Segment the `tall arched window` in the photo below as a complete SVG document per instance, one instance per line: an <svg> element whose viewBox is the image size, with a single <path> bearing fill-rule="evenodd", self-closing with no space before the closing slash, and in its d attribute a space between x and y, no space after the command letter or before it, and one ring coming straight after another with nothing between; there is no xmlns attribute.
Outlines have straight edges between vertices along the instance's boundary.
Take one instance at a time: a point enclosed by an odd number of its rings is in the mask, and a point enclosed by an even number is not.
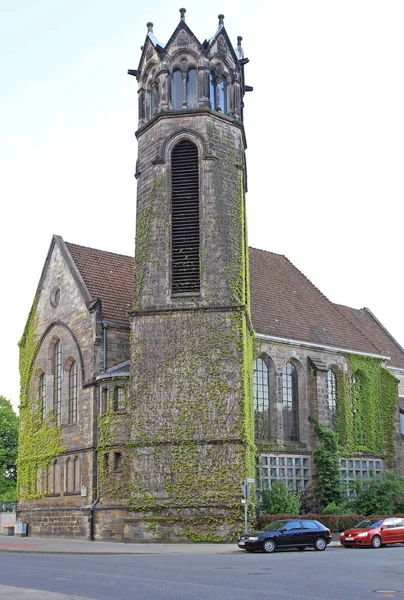
<svg viewBox="0 0 404 600"><path fill-rule="evenodd" d="M327 385L327 395L329 414L329 425L331 429L335 428L334 422L336 414L336 378L334 372L331 370L327 370L327 380L326 378Z"/></svg>
<svg viewBox="0 0 404 600"><path fill-rule="evenodd" d="M187 85L186 92L187 104L187 108L197 108L198 104L197 89L197 71L194 67L188 70L187 79Z"/></svg>
<svg viewBox="0 0 404 600"><path fill-rule="evenodd" d="M223 78L220 83L220 97L219 95L220 101L220 110L224 113L222 114L227 114L227 84L225 80Z"/></svg>
<svg viewBox="0 0 404 600"><path fill-rule="evenodd" d="M216 95L216 79L215 75L211 70L210 75L210 100L211 108L212 110L216 110L217 106Z"/></svg>
<svg viewBox="0 0 404 600"><path fill-rule="evenodd" d="M253 380L254 398L255 420L255 435L256 439L269 439L269 389L268 368L265 362L262 358L259 358L254 361L254 375Z"/></svg>
<svg viewBox="0 0 404 600"><path fill-rule="evenodd" d="M69 371L69 394L68 417L68 424L77 423L77 364L74 360L71 365Z"/></svg>
<svg viewBox="0 0 404 600"><path fill-rule="evenodd" d="M171 80L171 102L173 110L179 110L183 107L184 93L183 82L182 78L182 74L180 70L176 70L172 73Z"/></svg>
<svg viewBox="0 0 404 600"><path fill-rule="evenodd" d="M54 378L53 395L53 403L55 420L57 425L60 425L61 421L61 388L62 366L62 358L61 343L59 339L54 346L53 359L53 374Z"/></svg>
<svg viewBox="0 0 404 600"><path fill-rule="evenodd" d="M284 439L290 441L299 441L298 410L298 382L296 369L292 363L286 363L283 368L282 373L282 387L283 419L283 425Z"/></svg>
<svg viewBox="0 0 404 600"><path fill-rule="evenodd" d="M41 411L42 420L44 420L46 413L46 377L44 373L40 376L38 390L38 404Z"/></svg>
<svg viewBox="0 0 404 600"><path fill-rule="evenodd" d="M156 88L154 84L149 86L148 95L148 119L150 119L154 117L156 106Z"/></svg>
<svg viewBox="0 0 404 600"><path fill-rule="evenodd" d="M198 150L195 144L187 140L182 140L173 148L171 161L172 209L172 294L195 293L199 292L200 285L199 245L200 241L199 224L199 173Z"/></svg>

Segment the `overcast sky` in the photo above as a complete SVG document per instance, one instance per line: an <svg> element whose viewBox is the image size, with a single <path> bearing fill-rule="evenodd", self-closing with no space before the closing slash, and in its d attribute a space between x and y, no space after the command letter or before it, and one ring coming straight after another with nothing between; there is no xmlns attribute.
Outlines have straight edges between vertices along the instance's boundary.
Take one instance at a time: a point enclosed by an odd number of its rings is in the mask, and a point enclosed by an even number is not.
<svg viewBox="0 0 404 600"><path fill-rule="evenodd" d="M404 0L268 0L247 2L206 0L186 4L186 21L200 42L216 32L219 12L225 14L225 27L235 46L239 34L250 63L246 68L246 83L255 87L245 98L245 118L249 191L247 198L250 246L285 254L330 300L357 308L368 306L400 343L404 344L402 235L403 229L404 165ZM1 295L0 392L17 406L19 401L18 341L21 336L53 234L60 234L66 241L124 254L134 254L136 183L134 176L137 148L134 133L137 127L137 81L125 72L137 68L149 21L154 23L154 35L165 44L180 20L179 2L156 0L150 4L134 0L0 0L0 192L2 212L0 244L2 285Z"/></svg>

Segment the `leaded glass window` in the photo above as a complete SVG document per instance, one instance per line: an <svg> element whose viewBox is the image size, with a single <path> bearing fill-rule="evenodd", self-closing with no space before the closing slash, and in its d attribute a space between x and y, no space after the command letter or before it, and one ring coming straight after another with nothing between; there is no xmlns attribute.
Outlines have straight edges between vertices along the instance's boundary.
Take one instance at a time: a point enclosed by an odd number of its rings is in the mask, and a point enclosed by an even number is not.
<svg viewBox="0 0 404 600"><path fill-rule="evenodd" d="M40 376L39 382L38 393L39 407L41 410L42 420L44 420L46 413L46 377L44 373Z"/></svg>
<svg viewBox="0 0 404 600"><path fill-rule="evenodd" d="M290 441L299 441L298 412L298 382L296 369L292 363L286 363L283 368L282 373L282 399L283 407L282 411L283 417L283 427L284 439Z"/></svg>
<svg viewBox="0 0 404 600"><path fill-rule="evenodd" d="M69 424L77 422L77 365L75 361L71 365L69 371L69 405L68 420Z"/></svg>
<svg viewBox="0 0 404 600"><path fill-rule="evenodd" d="M256 439L269 439L269 389L268 368L265 362L262 358L259 358L254 361L254 374L253 381L254 397L255 419L255 435Z"/></svg>
<svg viewBox="0 0 404 600"><path fill-rule="evenodd" d="M61 343L59 339L54 346L53 361L53 374L54 378L53 395L53 406L56 425L60 425L61 421L61 389L62 367L62 352Z"/></svg>
<svg viewBox="0 0 404 600"><path fill-rule="evenodd" d="M198 104L197 91L197 71L194 67L188 70L187 81L187 87L186 91L187 99L187 108L197 108Z"/></svg>
<svg viewBox="0 0 404 600"><path fill-rule="evenodd" d="M334 372L331 370L327 370L327 380L326 378L327 385L327 396L329 412L329 422L330 428L334 429L335 427L334 423L336 414L336 378Z"/></svg>
<svg viewBox="0 0 404 600"><path fill-rule="evenodd" d="M183 85L182 74L180 70L176 70L172 73L171 82L171 102L173 110L179 110L183 107L184 92Z"/></svg>

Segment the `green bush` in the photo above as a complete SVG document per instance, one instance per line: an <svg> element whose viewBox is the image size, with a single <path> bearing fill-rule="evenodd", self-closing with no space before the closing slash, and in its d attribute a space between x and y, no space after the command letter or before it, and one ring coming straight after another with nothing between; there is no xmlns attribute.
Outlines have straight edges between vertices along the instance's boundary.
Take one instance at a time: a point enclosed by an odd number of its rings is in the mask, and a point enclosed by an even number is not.
<svg viewBox="0 0 404 600"><path fill-rule="evenodd" d="M262 495L265 508L268 513L298 513L300 509L300 493L296 490L292 490L288 489L285 482L281 480L277 480L272 486L271 490L265 490Z"/></svg>
<svg viewBox="0 0 404 600"><path fill-rule="evenodd" d="M355 511L366 516L377 514L392 514L404 512L404 476L397 471L393 470L384 473L381 477L368 480L357 479L355 482L356 497L354 501Z"/></svg>
<svg viewBox="0 0 404 600"><path fill-rule="evenodd" d="M322 509L322 514L327 515L345 515L349 514L351 507L347 504L349 503L344 502L338 503L332 502L328 504Z"/></svg>

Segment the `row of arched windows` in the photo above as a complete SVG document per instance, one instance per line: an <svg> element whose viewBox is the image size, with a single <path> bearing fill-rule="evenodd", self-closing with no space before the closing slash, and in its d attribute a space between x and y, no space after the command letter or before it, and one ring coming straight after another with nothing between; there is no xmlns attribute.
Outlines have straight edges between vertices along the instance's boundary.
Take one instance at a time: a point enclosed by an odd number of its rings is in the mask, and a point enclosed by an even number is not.
<svg viewBox="0 0 404 600"><path fill-rule="evenodd" d="M171 105L174 110L179 110L183 108L198 108L198 88L197 69L191 67L186 74L179 69L174 70L171 76ZM212 71L209 72L209 99L212 110L218 110L225 114L227 113L227 84L226 80L223 76L219 77ZM155 113L153 109L151 116Z"/></svg>
<svg viewBox="0 0 404 600"><path fill-rule="evenodd" d="M37 394L38 404L41 410L42 419L45 419L47 411L49 407L47 404L47 393L52 392L52 402L54 418L57 426L62 424L62 412L63 380L64 382L63 371L67 372L67 401L68 405L67 412L67 424L73 424L77 422L77 397L78 393L77 374L77 362L70 356L62 369L62 346L60 338L53 341L53 349L51 352L51 375L53 382L50 387L47 384L47 376L43 371L39 378Z"/></svg>
<svg viewBox="0 0 404 600"><path fill-rule="evenodd" d="M296 368L291 362L287 362L282 369L282 386L281 393L283 440L296 442L300 440L299 428L298 373ZM268 366L263 358L257 358L254 363L254 373L253 382L255 418L255 433L256 439L269 439L270 433L270 380ZM326 392L329 415L329 425L333 430L336 411L336 397L337 391L335 374L332 370L328 370L326 376Z"/></svg>

